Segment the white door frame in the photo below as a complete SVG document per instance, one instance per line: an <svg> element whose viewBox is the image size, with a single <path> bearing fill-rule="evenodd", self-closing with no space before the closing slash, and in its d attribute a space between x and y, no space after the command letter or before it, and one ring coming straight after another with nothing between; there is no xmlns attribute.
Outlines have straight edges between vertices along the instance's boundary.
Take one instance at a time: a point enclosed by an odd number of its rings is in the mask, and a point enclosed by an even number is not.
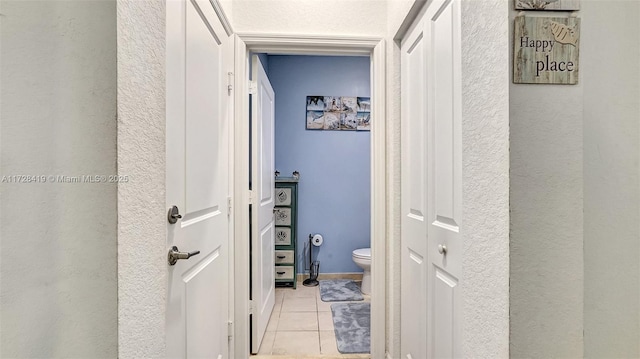
<svg viewBox="0 0 640 359"><path fill-rule="evenodd" d="M385 354L385 308L386 214L386 151L385 44L383 39L366 37L273 35L255 34L236 34L241 41L236 41L234 85L235 89L234 164L234 247L233 265L234 275L234 303L246 303L246 305L234 305L234 347L235 357L249 357L249 282L250 278L249 263L249 193L246 189L249 176L249 128L248 51L276 54L307 55L369 55L371 60L371 83L372 115L374 119L371 126L371 238L372 260L371 325L371 358L383 358Z"/></svg>

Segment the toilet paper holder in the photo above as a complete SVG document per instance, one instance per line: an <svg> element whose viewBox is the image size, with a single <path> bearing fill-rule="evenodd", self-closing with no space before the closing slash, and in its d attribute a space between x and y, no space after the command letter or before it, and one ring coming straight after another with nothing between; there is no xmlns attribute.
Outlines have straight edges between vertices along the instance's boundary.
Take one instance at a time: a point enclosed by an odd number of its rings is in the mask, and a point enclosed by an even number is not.
<svg viewBox="0 0 640 359"><path fill-rule="evenodd" d="M316 286L320 283L317 279L319 270L319 261L313 261L312 256L313 247L318 247L323 244L323 239L322 235L318 234L312 235L314 234L309 234L309 271L310 277L303 281L303 285L308 286Z"/></svg>

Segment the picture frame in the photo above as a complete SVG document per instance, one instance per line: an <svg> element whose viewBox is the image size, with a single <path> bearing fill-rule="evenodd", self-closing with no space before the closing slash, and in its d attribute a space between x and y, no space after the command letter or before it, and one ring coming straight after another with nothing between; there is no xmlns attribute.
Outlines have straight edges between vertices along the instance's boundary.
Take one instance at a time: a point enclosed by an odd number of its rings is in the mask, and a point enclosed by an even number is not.
<svg viewBox="0 0 640 359"><path fill-rule="evenodd" d="M347 96L330 96L310 95L306 97L306 130L354 131L370 131L371 117L371 101L370 97Z"/></svg>
<svg viewBox="0 0 640 359"><path fill-rule="evenodd" d="M526 10L549 11L576 11L580 9L580 0L515 0L515 10Z"/></svg>

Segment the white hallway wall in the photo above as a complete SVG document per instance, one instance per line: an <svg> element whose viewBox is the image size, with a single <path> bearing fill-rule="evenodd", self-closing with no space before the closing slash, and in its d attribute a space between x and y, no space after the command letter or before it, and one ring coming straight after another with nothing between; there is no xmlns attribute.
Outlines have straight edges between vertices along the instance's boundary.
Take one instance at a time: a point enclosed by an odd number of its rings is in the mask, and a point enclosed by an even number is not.
<svg viewBox="0 0 640 359"><path fill-rule="evenodd" d="M165 317L166 311L167 275L165 168L165 130L166 126L165 105L165 24L166 6L164 0L154 0L140 1L117 1L118 61L117 71L118 82L117 98L118 102L117 156L119 173L130 176L131 180L127 185L118 187L118 312L119 358L163 358L166 354Z"/></svg>
<svg viewBox="0 0 640 359"><path fill-rule="evenodd" d="M582 357L583 265L583 238L582 132L583 82L581 78L578 85L545 85L511 84L510 94L511 132L511 356L516 357ZM516 13L513 9L510 13L510 37L512 37L513 19Z"/></svg>
<svg viewBox="0 0 640 359"><path fill-rule="evenodd" d="M462 291L464 300L462 304L462 317L463 352L465 357L488 358L505 358L509 356L509 125L509 76L508 7L509 1L497 0L462 0L462 110L463 222L460 229L463 237Z"/></svg>
<svg viewBox="0 0 640 359"><path fill-rule="evenodd" d="M640 197L639 178L640 66L637 61L640 51L640 3L636 1L610 1L584 0L578 16L582 18L580 46L580 83L574 86L540 85L511 85L511 205L511 356L517 357L640 357L640 260L640 232L638 226Z"/></svg>
<svg viewBox="0 0 640 359"><path fill-rule="evenodd" d="M640 55L640 1L600 1L588 0L583 2L582 15L582 37L581 56L583 76L584 106L583 134L584 218L584 355L588 358L619 357L640 358L640 227L640 169Z"/></svg>
<svg viewBox="0 0 640 359"><path fill-rule="evenodd" d="M54 183L47 177L47 183L0 183L1 202L0 283L0 358L50 358L61 357L104 358L117 357L116 195L116 185L101 183ZM94 175L113 175L116 171L116 7L114 1L1 1L0 6L0 27L1 63L0 67L1 143L0 175L62 175L71 176Z"/></svg>

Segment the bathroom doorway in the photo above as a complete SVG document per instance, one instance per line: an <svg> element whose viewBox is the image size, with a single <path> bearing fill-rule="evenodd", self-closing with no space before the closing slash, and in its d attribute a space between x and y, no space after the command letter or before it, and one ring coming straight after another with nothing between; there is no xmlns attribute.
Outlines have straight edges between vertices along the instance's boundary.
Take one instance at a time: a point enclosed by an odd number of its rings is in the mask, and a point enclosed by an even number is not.
<svg viewBox="0 0 640 359"><path fill-rule="evenodd" d="M251 184L253 194L251 254L251 298L253 305L251 325L251 353L270 355L313 355L368 354L370 350L370 321L371 145L371 76L369 56L276 55L262 53L253 55L251 61L251 96L252 120L251 131L253 140ZM275 231L272 222L270 195L264 193L264 168L270 167L271 156L275 165ZM310 277L309 270L313 262L318 269L314 274L320 281L320 286L304 286L302 282ZM260 221L256 215L265 204L270 208ZM269 236L275 234L275 265L273 251L267 252L265 247L274 247ZM270 297L271 285L265 286L266 281L276 284L274 299ZM274 114L273 126L269 124L272 110ZM275 151L270 146L272 135ZM367 278L363 283L363 269Z"/></svg>
<svg viewBox="0 0 640 359"><path fill-rule="evenodd" d="M247 41L248 49L236 45L236 57L244 53L246 62L236 62L236 74L249 74L249 50L261 54L271 78L279 67L289 83L284 87L293 93L278 94L283 90L275 91L276 107L281 107L279 97L286 99L291 97L297 115L281 114L279 110L276 119L276 165L281 177L292 177L294 169L300 173L300 211L319 213L319 201L330 202L330 192L352 194L360 189L365 199L351 205L352 209L342 204L337 210L323 211L318 216L322 222L339 224L341 220L348 223L354 211L364 212L366 230L360 230L360 242L353 243L346 249L329 248L330 244L345 246L349 242L343 239L353 234L337 235L331 232L331 225L309 224L303 219L299 224L295 253L296 279L296 288L278 288L273 320L269 321L258 354L290 354L319 355L323 353L338 354L333 329L330 303L324 303L320 298L318 287L306 287L300 284L309 268L308 234L322 234L325 238L324 245L313 248L313 260L320 260L320 280L325 279L328 271L334 272L333 276L360 279L359 270L352 258L353 249L370 246L374 262L376 254L382 256L381 265L373 267L371 297L371 354L362 354L366 357L375 356L376 350L384 354L384 211L383 202L375 199L384 199L384 113L382 48L380 41L364 40L348 49L335 49L338 43L350 40L338 40L334 43L325 43L324 51L310 51L308 44L318 39L308 39L305 51L284 50L282 44L275 46L276 42L287 40L266 37L262 40L240 36L241 40ZM341 97L353 97L355 102L369 98L371 118L380 118L380 123L371 125L371 131L363 129L340 129L340 124L329 124L326 129L313 128L317 119L310 115L307 127L307 96L335 97L338 105ZM326 71L335 73L338 77L332 82L340 82L352 75L348 68L333 64L324 66L317 63L321 58L357 62L366 65L363 72L369 86L360 85L360 89L349 91L332 88L313 90L290 89L297 83L301 73L294 73L291 61L301 64L316 61L300 71L309 73ZM360 171L364 179L356 180L355 174L347 172L358 166L352 164L342 169L346 184L337 180L338 174L329 179L313 173L315 169L306 165L313 162L318 169L330 172L338 164L336 156L355 157L359 154L352 149L332 154L327 148L334 149L339 135L346 142L364 143L364 150L357 159L364 169ZM248 352L250 345L250 314L236 303L242 303L242 297L250 298L252 292L243 290L241 274L236 282L235 299L234 347L237 354ZM242 243L246 229L242 224L250 216L237 213L242 207L242 196L237 196L240 200L236 207L236 251L234 267L237 273L249 273L249 259L243 256L250 253L248 242ZM243 76L236 76L236 107L244 113L237 113L235 133L249 133L248 115L249 109L248 99L241 95L249 92L248 82L237 81ZM277 343L279 334L286 331L296 333L300 338L290 338L284 341L301 344L306 339L316 345L301 345L310 349L304 352L283 350ZM246 163L246 176L241 176L242 168L236 168L236 178L249 178L248 151L240 144L248 139L236 137L236 167ZM288 164L280 158L298 156L299 166ZM286 130L296 130L300 136L311 135L312 139L297 138ZM335 141L319 145L313 141L324 137ZM303 154L300 148L306 144L313 153ZM317 195L309 191L316 188L324 198L317 200ZM316 196L316 201L307 201L309 195ZM323 190L321 184L329 184L329 190ZM288 327L292 322L304 328ZM307 316L311 321L301 320L302 316ZM241 154L246 154L245 159L237 156ZM321 80L328 80L326 73ZM281 81L272 77L271 82ZM327 344L334 341L333 348ZM277 90L280 84L272 86ZM280 118L287 118L283 124ZM301 316L293 313L307 313ZM324 341L325 352L321 349ZM247 275L248 283L252 279Z"/></svg>

